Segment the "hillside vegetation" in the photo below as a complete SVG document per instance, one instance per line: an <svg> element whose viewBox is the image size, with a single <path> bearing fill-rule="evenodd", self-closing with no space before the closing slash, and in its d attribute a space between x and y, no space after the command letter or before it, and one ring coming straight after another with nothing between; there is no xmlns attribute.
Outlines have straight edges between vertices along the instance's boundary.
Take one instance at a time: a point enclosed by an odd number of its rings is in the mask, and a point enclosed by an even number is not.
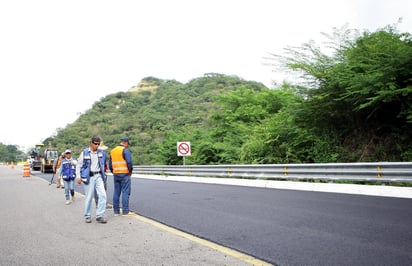
<svg viewBox="0 0 412 266"><path fill-rule="evenodd" d="M82 148L87 147L91 136L97 135L103 138L105 145L111 148L117 145L122 136L129 136L135 164L182 164L182 158L177 156L176 145L177 141L190 141L193 153L186 158L186 164L245 164L395 161L412 161L412 42L410 33L399 33L392 26L375 31L355 34L351 31L337 32L330 36L329 47L333 53L324 54L313 42L297 48L288 48L286 56L271 55L273 62L299 74L302 82L294 84L283 84L270 89L257 82L244 80L238 77L212 73L193 79L185 84L172 80L164 80L149 76L127 92L119 92L103 97L73 123L58 131L56 135L46 139L61 150L71 147L77 157Z"/></svg>

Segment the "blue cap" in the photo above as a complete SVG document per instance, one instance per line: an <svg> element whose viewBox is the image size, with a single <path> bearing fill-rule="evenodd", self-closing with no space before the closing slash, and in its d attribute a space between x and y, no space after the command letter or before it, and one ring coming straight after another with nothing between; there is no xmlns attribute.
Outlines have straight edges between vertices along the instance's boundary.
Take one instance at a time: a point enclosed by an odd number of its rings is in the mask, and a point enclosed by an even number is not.
<svg viewBox="0 0 412 266"><path fill-rule="evenodd" d="M121 142L126 142L130 144L129 138L127 137L123 137L121 140Z"/></svg>

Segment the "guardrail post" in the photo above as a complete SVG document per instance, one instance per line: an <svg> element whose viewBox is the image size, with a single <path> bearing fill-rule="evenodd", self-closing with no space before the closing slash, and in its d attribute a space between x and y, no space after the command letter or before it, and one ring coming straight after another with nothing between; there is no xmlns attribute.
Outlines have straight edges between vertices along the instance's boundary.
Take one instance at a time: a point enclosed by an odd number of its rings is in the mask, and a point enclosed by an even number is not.
<svg viewBox="0 0 412 266"><path fill-rule="evenodd" d="M283 170L284 168L284 176L288 176L288 167L286 166L284 166Z"/></svg>
<svg viewBox="0 0 412 266"><path fill-rule="evenodd" d="M382 175L380 171L382 170L382 167L380 166L377 167L378 172L377 177L380 178L382 177Z"/></svg>

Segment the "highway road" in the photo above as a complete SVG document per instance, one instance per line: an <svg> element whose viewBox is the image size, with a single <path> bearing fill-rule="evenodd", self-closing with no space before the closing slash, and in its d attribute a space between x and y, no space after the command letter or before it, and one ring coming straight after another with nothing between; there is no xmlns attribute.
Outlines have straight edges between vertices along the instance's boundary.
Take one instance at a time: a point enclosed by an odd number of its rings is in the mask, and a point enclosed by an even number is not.
<svg viewBox="0 0 412 266"><path fill-rule="evenodd" d="M141 215L186 232L278 265L412 265L412 199L291 190L168 181L133 178L130 208ZM108 196L111 203L112 191L112 180L109 176ZM76 187L82 193L82 187ZM44 177L50 179L50 175Z"/></svg>

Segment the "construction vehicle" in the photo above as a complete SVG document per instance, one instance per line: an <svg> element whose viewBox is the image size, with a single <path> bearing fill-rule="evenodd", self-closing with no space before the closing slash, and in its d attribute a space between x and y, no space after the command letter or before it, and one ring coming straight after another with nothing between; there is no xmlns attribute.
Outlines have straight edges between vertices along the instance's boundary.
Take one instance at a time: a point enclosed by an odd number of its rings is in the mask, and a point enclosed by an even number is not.
<svg viewBox="0 0 412 266"><path fill-rule="evenodd" d="M59 153L56 149L52 147L50 141L49 144L43 151L42 146L43 148L44 144L36 144L36 148L32 151L31 156L32 160L31 161L31 167L33 170L40 171L43 173L53 173L54 171L53 166L55 161L58 159Z"/></svg>
<svg viewBox="0 0 412 266"><path fill-rule="evenodd" d="M58 158L59 157L59 153L56 149L52 147L50 141L48 146L44 151L43 156L41 159L41 172L44 173L53 173L54 171L54 167L53 169L54 163Z"/></svg>
<svg viewBox="0 0 412 266"><path fill-rule="evenodd" d="M31 169L36 171L40 171L42 166L42 163L41 158L42 160L41 152L41 148L45 145L41 143L40 144L36 144L34 149L31 152L30 157L31 157L30 161L30 165Z"/></svg>

